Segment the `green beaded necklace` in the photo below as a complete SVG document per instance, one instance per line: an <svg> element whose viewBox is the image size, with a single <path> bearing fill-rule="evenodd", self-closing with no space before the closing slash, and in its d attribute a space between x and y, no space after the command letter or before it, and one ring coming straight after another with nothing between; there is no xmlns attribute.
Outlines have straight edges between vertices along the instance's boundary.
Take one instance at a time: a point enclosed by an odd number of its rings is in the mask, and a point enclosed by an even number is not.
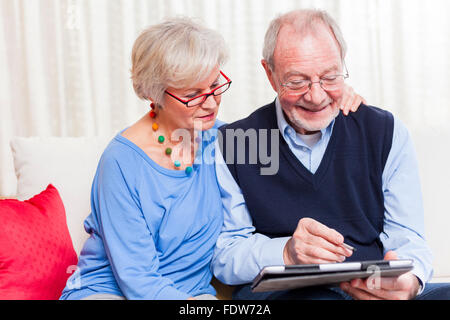
<svg viewBox="0 0 450 320"><path fill-rule="evenodd" d="M187 166L185 169L185 173L188 175L190 175L193 171L193 170L192 166ZM158 138L158 142L161 144L163 144L165 140L165 138L163 135L159 135ZM159 127L159 126L155 121L152 126L152 128L154 132L158 131ZM165 150L165 154L169 156L172 154L172 149L169 147L168 146ZM177 169L181 167L181 163L179 160L175 160L174 163L174 167L177 168ZM150 117L153 119L157 118L156 117L156 113L153 111L150 112Z"/></svg>

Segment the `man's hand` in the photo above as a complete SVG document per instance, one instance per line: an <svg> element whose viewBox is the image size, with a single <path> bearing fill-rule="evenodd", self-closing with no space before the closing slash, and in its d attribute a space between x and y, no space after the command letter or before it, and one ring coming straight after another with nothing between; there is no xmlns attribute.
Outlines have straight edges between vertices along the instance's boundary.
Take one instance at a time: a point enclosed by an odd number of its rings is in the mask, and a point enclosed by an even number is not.
<svg viewBox="0 0 450 320"><path fill-rule="evenodd" d="M359 95L355 93L354 89L350 86L346 84L344 84L344 88L342 97L340 103L340 108L342 111L344 115L348 115L350 111L355 112L357 111L361 103L362 103L366 104L366 100L362 97Z"/></svg>
<svg viewBox="0 0 450 320"><path fill-rule="evenodd" d="M327 227L314 219L308 218L302 218L299 222L297 227L293 235L288 241L285 246L283 254L285 264L289 265L296 264L312 264L321 263L342 262L347 257L351 256L353 252L350 250L342 247L344 239L342 235L335 230Z"/></svg>
<svg viewBox="0 0 450 320"><path fill-rule="evenodd" d="M419 282L417 277L410 272L409 272L396 277L381 277L378 283L379 287L375 287L370 283L371 278L363 280L361 279L355 279L349 282L344 282L340 284L341 289L350 295L355 299L362 300L407 300L415 298L419 289ZM390 251L385 254L384 260L394 260L398 258L394 251Z"/></svg>

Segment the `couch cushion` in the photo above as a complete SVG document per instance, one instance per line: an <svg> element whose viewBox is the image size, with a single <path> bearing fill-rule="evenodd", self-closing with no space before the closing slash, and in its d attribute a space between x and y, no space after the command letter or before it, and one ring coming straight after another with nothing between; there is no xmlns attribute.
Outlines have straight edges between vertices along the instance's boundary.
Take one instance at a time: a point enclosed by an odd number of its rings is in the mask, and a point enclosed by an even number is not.
<svg viewBox="0 0 450 320"><path fill-rule="evenodd" d="M14 159L14 163L17 179L17 199L22 200L28 199L45 188L49 184L53 184L59 191L66 210L68 228L71 235L75 251L79 254L88 235L85 231L83 225L84 220L90 212L90 192L92 182L99 159L104 149L111 138L107 137L15 137L10 143Z"/></svg>
<svg viewBox="0 0 450 320"><path fill-rule="evenodd" d="M413 140L416 147L422 187L425 215L425 230L426 239L433 253L433 260L434 276L441 278L450 278L450 236L449 232L450 226L450 216L447 212L448 208L447 200L450 194L450 170L447 169L448 165L448 148L443 147L443 141L450 140L450 129L434 130L425 126L420 129L415 128L412 132Z"/></svg>
<svg viewBox="0 0 450 320"><path fill-rule="evenodd" d="M64 206L57 190L54 186L50 185L43 192L26 201L21 201L13 199L7 200L0 200L0 299L58 299L72 270L77 261L77 257L73 247L67 226Z"/></svg>

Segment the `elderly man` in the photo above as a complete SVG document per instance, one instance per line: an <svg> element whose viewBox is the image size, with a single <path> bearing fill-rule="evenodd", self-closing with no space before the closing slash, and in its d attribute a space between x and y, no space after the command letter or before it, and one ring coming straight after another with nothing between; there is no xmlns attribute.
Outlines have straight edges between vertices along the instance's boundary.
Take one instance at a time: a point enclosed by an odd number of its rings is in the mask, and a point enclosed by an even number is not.
<svg viewBox="0 0 450 320"><path fill-rule="evenodd" d="M300 10L287 13L274 20L266 33L262 64L272 87L278 93L275 102L260 108L246 118L221 128L223 143L216 160L225 164L217 164L216 169L224 207L224 225L216 247L212 266L215 276L224 283L238 286L233 293L235 299L385 299L448 298L450 290L448 285L427 284L432 274L431 253L424 239L423 211L418 171L412 142L405 126L389 112L362 104L356 112L345 117L339 112L339 102L342 96L345 79L348 75L344 60L347 47L338 26L326 12L315 10ZM396 278L382 278L375 289L365 281L357 279L341 284L340 288L324 286L286 291L252 293L249 284L264 265L324 263L361 260L384 259L410 258L414 260L414 269ZM267 162L260 157L252 163L249 143L236 147L237 134L230 136L229 132L249 132L250 129L262 134L255 134L257 150L271 150L271 158L278 156L274 172L267 174ZM354 253L343 246L343 240L357 249Z"/></svg>

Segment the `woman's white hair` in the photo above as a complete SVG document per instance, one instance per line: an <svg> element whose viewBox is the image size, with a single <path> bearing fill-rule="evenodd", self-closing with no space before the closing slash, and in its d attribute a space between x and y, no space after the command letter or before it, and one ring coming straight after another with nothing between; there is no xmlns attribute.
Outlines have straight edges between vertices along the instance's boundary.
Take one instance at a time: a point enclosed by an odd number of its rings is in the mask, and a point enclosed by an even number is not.
<svg viewBox="0 0 450 320"><path fill-rule="evenodd" d="M330 30L334 36L339 46L342 60L345 58L347 47L340 28L336 22L326 11L314 9L304 9L300 10L294 10L279 16L272 21L269 26L265 36L263 51L263 57L267 62L270 68L274 71L274 64L273 57L280 29L285 25L293 25L300 36L305 34L308 32L314 32L315 28L318 24L322 24L330 28Z"/></svg>
<svg viewBox="0 0 450 320"><path fill-rule="evenodd" d="M135 41L132 52L132 62L131 77L134 89L139 98L147 100L151 99L156 105L161 105L166 87L183 88L205 80L217 66L222 67L228 58L228 52L223 37L217 32L201 25L188 18L182 17L168 19L161 23L149 27L143 31Z"/></svg>

